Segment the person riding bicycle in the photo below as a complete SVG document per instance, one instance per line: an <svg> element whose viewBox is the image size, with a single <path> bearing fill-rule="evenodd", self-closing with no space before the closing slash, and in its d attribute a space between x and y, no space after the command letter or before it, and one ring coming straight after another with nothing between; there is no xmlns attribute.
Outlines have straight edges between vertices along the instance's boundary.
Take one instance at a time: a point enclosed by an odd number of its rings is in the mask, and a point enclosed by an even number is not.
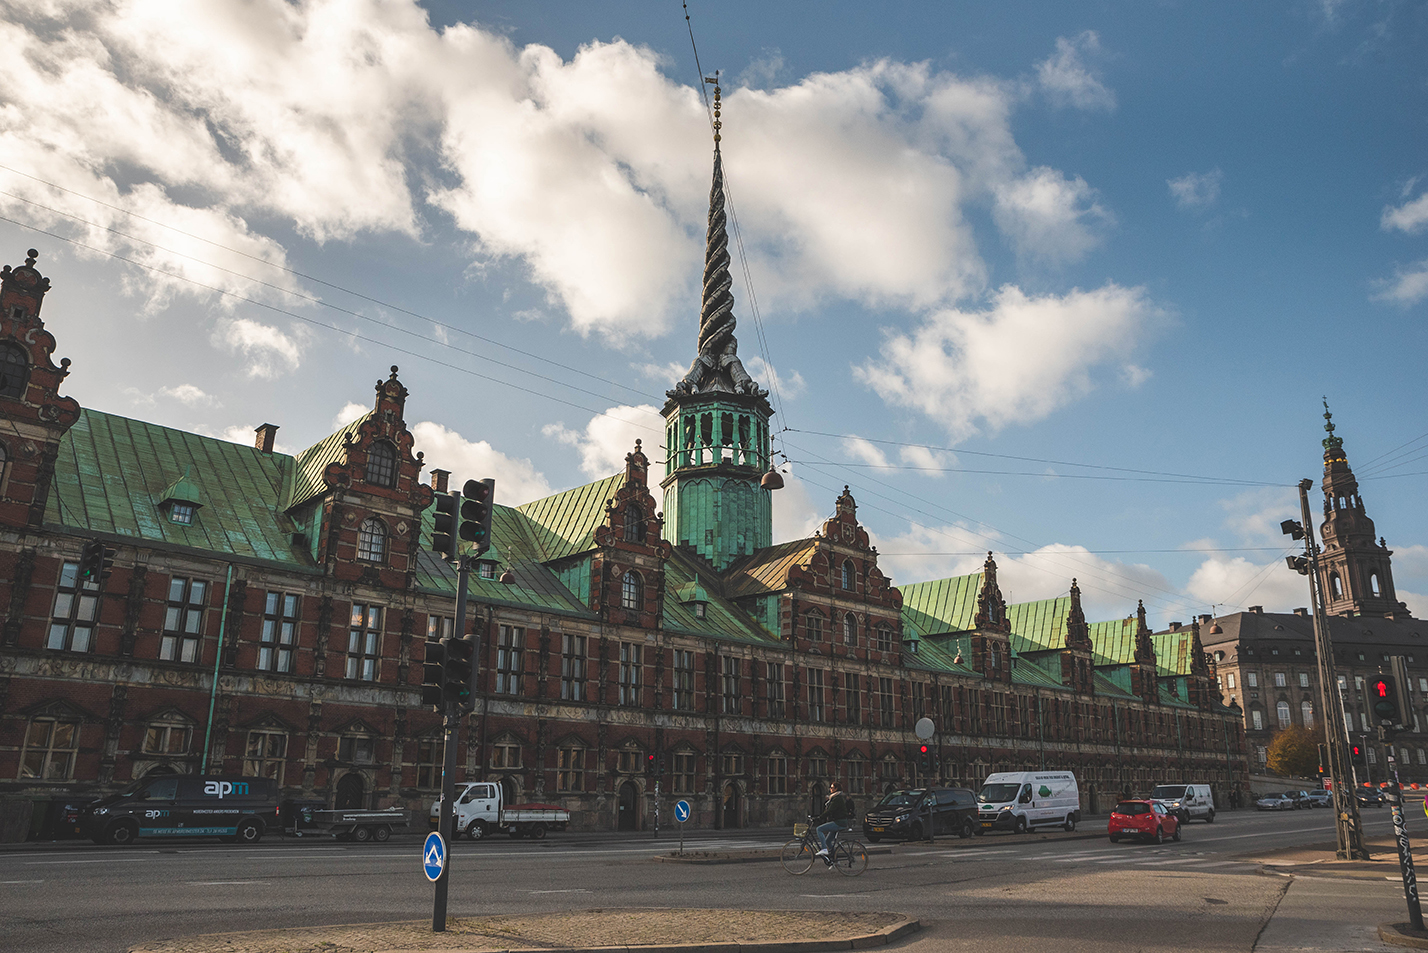
<svg viewBox="0 0 1428 953"><path fill-rule="evenodd" d="M836 831L850 830L854 812L854 806L850 797L842 791L841 782L831 781L829 797L822 812L814 818L818 840L821 848L815 856L828 859L830 847L829 838Z"/></svg>

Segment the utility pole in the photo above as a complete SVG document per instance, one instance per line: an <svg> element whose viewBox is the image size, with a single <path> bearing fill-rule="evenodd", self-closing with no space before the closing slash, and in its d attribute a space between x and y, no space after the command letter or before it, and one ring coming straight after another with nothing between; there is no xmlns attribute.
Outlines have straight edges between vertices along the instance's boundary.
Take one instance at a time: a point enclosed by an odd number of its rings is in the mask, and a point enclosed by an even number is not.
<svg viewBox="0 0 1428 953"><path fill-rule="evenodd" d="M1281 531L1295 539L1304 539L1305 555L1301 557L1286 557L1289 567L1307 576L1309 581L1319 679L1319 696L1332 777L1336 820L1336 855L1338 859L1367 860L1371 857L1364 845L1356 791L1347 781L1353 776L1347 749L1347 729L1342 706L1338 702L1337 681L1318 565L1318 547L1314 540L1314 532L1308 496L1313 480L1305 479L1298 484L1301 504L1301 524L1289 519L1281 523Z"/></svg>

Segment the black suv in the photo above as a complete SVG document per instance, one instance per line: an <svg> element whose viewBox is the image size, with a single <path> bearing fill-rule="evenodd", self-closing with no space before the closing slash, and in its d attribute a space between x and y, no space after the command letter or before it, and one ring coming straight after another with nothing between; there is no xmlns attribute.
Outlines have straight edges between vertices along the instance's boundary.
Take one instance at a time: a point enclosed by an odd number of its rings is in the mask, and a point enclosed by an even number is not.
<svg viewBox="0 0 1428 953"><path fill-rule="evenodd" d="M864 837L875 844L884 838L919 840L927 837L927 825L930 808L936 834L955 834L967 838L976 833L974 820L977 810L976 795L968 789L934 787L891 791L864 816L862 825Z"/></svg>

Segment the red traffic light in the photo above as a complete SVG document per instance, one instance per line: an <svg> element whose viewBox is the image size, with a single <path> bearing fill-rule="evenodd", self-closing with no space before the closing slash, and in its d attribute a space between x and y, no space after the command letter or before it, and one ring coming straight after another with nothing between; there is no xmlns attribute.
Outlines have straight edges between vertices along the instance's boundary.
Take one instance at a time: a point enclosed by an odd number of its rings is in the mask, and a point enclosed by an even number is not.
<svg viewBox="0 0 1428 953"><path fill-rule="evenodd" d="M1376 682L1375 689L1379 698L1387 698L1389 694L1389 690L1385 680L1381 679Z"/></svg>
<svg viewBox="0 0 1428 953"><path fill-rule="evenodd" d="M926 754L929 749L925 744L921 746L920 751L922 754Z"/></svg>
<svg viewBox="0 0 1428 953"><path fill-rule="evenodd" d="M1358 757L1361 753L1361 748L1356 745L1352 747L1352 753L1354 757Z"/></svg>

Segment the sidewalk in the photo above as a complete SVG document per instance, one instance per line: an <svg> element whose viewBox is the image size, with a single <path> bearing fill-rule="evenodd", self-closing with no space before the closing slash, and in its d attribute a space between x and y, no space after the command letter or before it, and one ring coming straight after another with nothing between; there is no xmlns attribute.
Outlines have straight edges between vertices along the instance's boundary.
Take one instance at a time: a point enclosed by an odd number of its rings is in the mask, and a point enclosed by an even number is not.
<svg viewBox="0 0 1428 953"><path fill-rule="evenodd" d="M895 913L636 909L605 909L537 915L520 915L462 919L449 917L445 933L432 933L430 920L201 935L155 941L131 948L130 953L409 953L415 951L467 951L471 953L586 953L637 950L641 953L811 953L886 945L919 930L918 922Z"/></svg>

